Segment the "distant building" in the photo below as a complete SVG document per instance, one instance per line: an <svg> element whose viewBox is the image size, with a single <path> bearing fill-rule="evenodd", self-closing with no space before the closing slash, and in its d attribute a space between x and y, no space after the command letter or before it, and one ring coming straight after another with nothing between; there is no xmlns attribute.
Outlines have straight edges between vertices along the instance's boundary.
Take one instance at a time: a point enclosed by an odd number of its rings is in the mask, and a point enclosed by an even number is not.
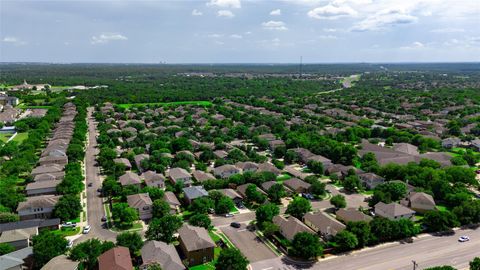
<svg viewBox="0 0 480 270"><path fill-rule="evenodd" d="M139 214L140 219L143 220L150 220L152 217L152 209L153 203L151 199L148 194L149 193L143 193L139 194L135 194L127 196L127 201L129 206L137 210Z"/></svg>
<svg viewBox="0 0 480 270"><path fill-rule="evenodd" d="M143 246L140 251L142 259L142 264L139 268L143 270L148 270L148 267L153 264L159 264L162 270L185 270L186 268L183 264L176 250L174 245L165 243L160 241L147 241Z"/></svg>
<svg viewBox="0 0 480 270"><path fill-rule="evenodd" d="M214 258L214 249L216 245L210 237L207 230L201 227L192 226L187 224L183 224L183 225L178 231L179 236L180 248L185 256L187 263L189 267L201 264L212 261Z"/></svg>
<svg viewBox="0 0 480 270"><path fill-rule="evenodd" d="M296 218L292 216L291 215L288 219L282 216L278 215L273 218L273 223L277 225L279 228L280 232L284 237L290 241L292 241L297 233L304 232L310 233L314 234L315 232L306 225Z"/></svg>
<svg viewBox="0 0 480 270"><path fill-rule="evenodd" d="M382 203L384 202L379 202L374 206L375 212L376 215L382 217L387 218L391 220L397 220L402 218L409 219L413 217L415 213L416 212L406 207L394 202L388 204Z"/></svg>

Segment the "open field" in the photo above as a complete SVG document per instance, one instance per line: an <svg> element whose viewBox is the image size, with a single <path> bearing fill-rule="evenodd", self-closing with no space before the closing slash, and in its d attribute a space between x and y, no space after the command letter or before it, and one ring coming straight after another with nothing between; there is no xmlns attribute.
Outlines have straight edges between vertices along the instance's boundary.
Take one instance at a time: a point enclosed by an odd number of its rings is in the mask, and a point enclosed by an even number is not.
<svg viewBox="0 0 480 270"><path fill-rule="evenodd" d="M176 102L166 102L146 103L134 103L122 104L118 104L119 107L127 109L132 107L147 106L170 106L189 105L206 106L210 106L213 104L209 101L180 101Z"/></svg>

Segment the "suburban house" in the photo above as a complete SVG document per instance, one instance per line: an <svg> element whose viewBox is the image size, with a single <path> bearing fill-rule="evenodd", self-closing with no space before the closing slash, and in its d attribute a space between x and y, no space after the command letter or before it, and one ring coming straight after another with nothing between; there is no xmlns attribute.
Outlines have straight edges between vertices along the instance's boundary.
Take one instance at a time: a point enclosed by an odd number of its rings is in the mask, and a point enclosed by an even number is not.
<svg viewBox="0 0 480 270"><path fill-rule="evenodd" d="M193 183L191 174L184 169L183 168L175 167L176 168L171 168L168 173L169 177L171 181L174 185L178 183L182 182L184 186L189 186Z"/></svg>
<svg viewBox="0 0 480 270"><path fill-rule="evenodd" d="M236 205L242 203L243 199L243 197L236 191L232 189L228 188L226 189L219 189L218 191L224 195L224 196L228 197L233 200Z"/></svg>
<svg viewBox="0 0 480 270"><path fill-rule="evenodd" d="M34 178L37 175L47 173L54 173L63 171L64 166L56 164L51 164L47 165L44 165L38 166L32 170L31 174Z"/></svg>
<svg viewBox="0 0 480 270"><path fill-rule="evenodd" d="M277 168L271 163L267 162L262 163L258 164L258 167L257 172L270 172L276 175L276 176L280 175L281 172L282 171Z"/></svg>
<svg viewBox="0 0 480 270"><path fill-rule="evenodd" d="M388 204L382 203L384 202L379 202L374 206L375 212L376 215L382 217L387 218L391 220L397 220L402 218L409 219L413 217L415 213L416 212L406 207L394 202Z"/></svg>
<svg viewBox="0 0 480 270"><path fill-rule="evenodd" d="M266 192L268 192L269 189L273 186L277 184L281 184L275 181L267 181L261 184L261 189Z"/></svg>
<svg viewBox="0 0 480 270"><path fill-rule="evenodd" d="M34 236L38 234L38 230L37 226L32 228L18 229L6 231L2 232L1 236L0 237L0 243L4 243L12 245L17 250L25 248L31 246L31 241L33 237Z"/></svg>
<svg viewBox="0 0 480 270"><path fill-rule="evenodd" d="M40 195L42 196L27 197L26 201L20 202L16 210L21 220L36 219L42 218L46 219L51 217L53 212L54 208L61 196L49 195Z"/></svg>
<svg viewBox="0 0 480 270"><path fill-rule="evenodd" d="M59 165L66 165L68 162L68 157L66 156L44 156L46 157L42 157L39 159L39 163L41 166L48 165L56 164Z"/></svg>
<svg viewBox="0 0 480 270"><path fill-rule="evenodd" d="M135 155L134 158L135 163L137 167L140 172L143 172L143 169L141 165L141 162L146 159L149 159L149 155L147 154L138 154L140 155Z"/></svg>
<svg viewBox="0 0 480 270"><path fill-rule="evenodd" d="M257 191L262 193L263 194L267 194L264 191L259 188L254 184L250 183L246 183L248 184L245 184L237 186L236 190L243 198L247 197L246 195L246 191L248 187L248 186L253 185L256 187Z"/></svg>
<svg viewBox="0 0 480 270"><path fill-rule="evenodd" d="M386 180L382 177L376 174L372 173L363 173L358 176L360 181L366 188L371 190L375 188L377 186L384 183L385 181Z"/></svg>
<svg viewBox="0 0 480 270"><path fill-rule="evenodd" d="M63 171L59 171L61 172L49 173L39 174L35 176L34 177L34 182L44 181L53 180L63 180L65 175L65 172Z"/></svg>
<svg viewBox="0 0 480 270"><path fill-rule="evenodd" d="M353 166L348 166L341 164L332 164L324 168L325 170L325 174L330 176L333 175L338 175L336 176L340 179L342 179L349 175L348 174L349 171L352 170L358 175L364 173L363 171Z"/></svg>
<svg viewBox="0 0 480 270"><path fill-rule="evenodd" d="M126 186L130 185L137 186L139 189L141 186L141 182L142 184L141 178L135 173L128 171L130 172L127 172L121 176L119 177L119 181L122 186Z"/></svg>
<svg viewBox="0 0 480 270"><path fill-rule="evenodd" d="M99 270L132 270L133 268L129 250L128 248L122 246L118 246L107 251L100 255L98 259Z"/></svg>
<svg viewBox="0 0 480 270"><path fill-rule="evenodd" d="M427 211L434 210L436 209L436 205L434 200L432 196L426 193L422 192L410 192L400 203L400 204L413 210L420 213L424 213Z"/></svg>
<svg viewBox="0 0 480 270"><path fill-rule="evenodd" d="M213 173L214 171L214 175L223 179L229 178L230 176L241 173L241 169L240 169L233 165L227 164L225 165L224 165L214 168Z"/></svg>
<svg viewBox="0 0 480 270"><path fill-rule="evenodd" d="M291 178L291 179L284 181L283 184L284 185L289 189L294 192L299 193L308 193L310 189L311 185L308 183L301 180L297 178Z"/></svg>
<svg viewBox="0 0 480 270"><path fill-rule="evenodd" d="M418 147L408 143L397 143L393 145L393 149L396 151L404 153L415 156L420 155L419 150L418 152Z"/></svg>
<svg viewBox="0 0 480 270"><path fill-rule="evenodd" d="M183 188L184 195L185 199L188 204L191 204L195 199L208 196L208 192L205 190L203 186L191 186L189 187Z"/></svg>
<svg viewBox="0 0 480 270"><path fill-rule="evenodd" d="M474 150L479 151L480 151L480 139L477 138L477 139L472 140L470 143L470 145Z"/></svg>
<svg viewBox="0 0 480 270"><path fill-rule="evenodd" d="M342 208L337 211L336 214L337 219L345 223L346 224L348 224L348 222L361 222L359 221L370 222L373 218L369 216L358 210L354 208Z"/></svg>
<svg viewBox="0 0 480 270"><path fill-rule="evenodd" d="M180 210L181 203L180 203L178 199L173 192L169 191L165 191L163 199L169 204L170 208L170 213L173 214L177 214Z"/></svg>
<svg viewBox="0 0 480 270"><path fill-rule="evenodd" d="M315 232L295 217L291 216L288 219L280 215L278 215L273 218L273 223L277 225L279 228L280 233L287 239L290 241L292 241L294 237L297 233L304 232L306 232L314 234Z"/></svg>
<svg viewBox="0 0 480 270"><path fill-rule="evenodd" d="M268 143L270 150L274 151L277 147L285 147L285 144L283 140L272 140L268 142Z"/></svg>
<svg viewBox="0 0 480 270"><path fill-rule="evenodd" d="M0 256L0 269L5 270L18 270L33 269L33 247L27 247L22 249Z"/></svg>
<svg viewBox="0 0 480 270"><path fill-rule="evenodd" d="M202 182L210 180L215 180L216 178L210 173L204 172L199 170L195 170L192 174L195 180L199 182Z"/></svg>
<svg viewBox="0 0 480 270"><path fill-rule="evenodd" d="M141 177L142 178L144 179L146 186L151 187L153 187L163 189L165 188L165 177L161 174L159 174L153 171L147 171L142 174Z"/></svg>
<svg viewBox="0 0 480 270"><path fill-rule="evenodd" d="M150 265L155 264L159 264L162 270L185 270L186 268L183 264L176 250L174 245L165 243L160 241L146 241L140 251L142 259L142 264L139 268L143 270L147 270Z"/></svg>
<svg viewBox="0 0 480 270"><path fill-rule="evenodd" d="M239 162L235 163L235 167L240 168L243 173L248 172L256 172L258 169L258 164L255 164L257 163L246 161L248 162Z"/></svg>
<svg viewBox="0 0 480 270"><path fill-rule="evenodd" d="M295 153L296 153L298 157L300 162L304 164L305 164L308 162L308 158L309 158L315 155L307 149L303 148L296 148L292 149L288 149L291 150Z"/></svg>
<svg viewBox="0 0 480 270"><path fill-rule="evenodd" d="M51 195L55 195L57 194L56 187L62 182L59 180L48 180L46 181L42 181L34 182L27 184L26 188L25 189L27 196Z"/></svg>
<svg viewBox="0 0 480 270"><path fill-rule="evenodd" d="M129 160L125 158L116 158L112 160L115 162L113 163L118 164L123 164L127 170L129 170L133 167L132 166Z"/></svg>
<svg viewBox="0 0 480 270"><path fill-rule="evenodd" d="M347 227L343 223L339 222L328 214L321 211L313 213L311 212L305 214L303 218L306 225L310 227L314 231L326 239L330 239L336 235L339 232L345 229Z"/></svg>
<svg viewBox="0 0 480 270"><path fill-rule="evenodd" d="M77 270L79 265L79 262L70 260L66 255L62 254L53 258L46 264L40 269L43 270Z"/></svg>
<svg viewBox="0 0 480 270"><path fill-rule="evenodd" d="M313 161L317 162L322 163L323 167L323 168L327 168L327 167L332 165L333 164L331 160L327 158L320 155L314 155L307 158L307 163L311 161Z"/></svg>
<svg viewBox="0 0 480 270"><path fill-rule="evenodd" d="M127 196L127 201L129 206L137 210L139 214L139 218L142 220L150 220L152 217L152 209L153 203L151 199L148 194L149 193L141 193L139 194L135 194Z"/></svg>
<svg viewBox="0 0 480 270"><path fill-rule="evenodd" d="M445 148L449 149L455 147L456 147L461 144L461 139L460 139L456 137L449 137L451 138L446 138L441 141L441 144L443 148Z"/></svg>
<svg viewBox="0 0 480 270"><path fill-rule="evenodd" d="M215 157L215 158L219 159L223 159L227 157L228 155L228 153L226 151L222 150L217 150L213 152L213 153Z"/></svg>
<svg viewBox="0 0 480 270"><path fill-rule="evenodd" d="M210 237L207 230L202 227L190 226L192 225L184 224L178 231L180 246L187 263L189 267L205 263L214 260L214 249L216 245Z"/></svg>

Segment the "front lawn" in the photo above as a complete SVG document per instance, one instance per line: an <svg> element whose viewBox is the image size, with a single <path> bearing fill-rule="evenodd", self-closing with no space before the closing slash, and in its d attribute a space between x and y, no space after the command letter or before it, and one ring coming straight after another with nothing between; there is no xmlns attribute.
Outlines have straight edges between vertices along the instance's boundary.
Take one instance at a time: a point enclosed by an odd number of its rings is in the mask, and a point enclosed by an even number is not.
<svg viewBox="0 0 480 270"><path fill-rule="evenodd" d="M18 134L11 140L17 142L19 144L20 144L25 140L28 138L28 132L24 132L20 133L16 133Z"/></svg>
<svg viewBox="0 0 480 270"><path fill-rule="evenodd" d="M62 228L58 230L54 230L53 233L59 235L64 236L62 237L72 236L77 234L80 233L81 228L80 227L70 228L72 227L67 228L63 227Z"/></svg>
<svg viewBox="0 0 480 270"><path fill-rule="evenodd" d="M283 174L278 176L277 176L276 180L282 182L286 180L287 180L291 179L291 175L287 174Z"/></svg>

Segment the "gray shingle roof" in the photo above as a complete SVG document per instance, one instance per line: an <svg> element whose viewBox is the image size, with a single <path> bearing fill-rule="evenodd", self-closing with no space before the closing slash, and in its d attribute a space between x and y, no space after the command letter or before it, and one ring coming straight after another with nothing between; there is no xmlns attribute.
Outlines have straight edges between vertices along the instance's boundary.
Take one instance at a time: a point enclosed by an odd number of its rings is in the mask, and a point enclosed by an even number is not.
<svg viewBox="0 0 480 270"><path fill-rule="evenodd" d="M207 230L201 227L192 226L185 223L178 231L179 237L185 246L187 251L192 251L210 248L214 248L215 244L208 234Z"/></svg>
<svg viewBox="0 0 480 270"><path fill-rule="evenodd" d="M147 241L141 249L141 253L143 265L149 265L153 263L157 263L161 266L162 270L182 270L186 269L181 260L174 246L170 244L170 245L160 241Z"/></svg>
<svg viewBox="0 0 480 270"><path fill-rule="evenodd" d="M197 198L208 196L208 192L202 187L204 186L193 186L189 187L183 188L183 192L184 192L186 198L190 200L193 200Z"/></svg>

